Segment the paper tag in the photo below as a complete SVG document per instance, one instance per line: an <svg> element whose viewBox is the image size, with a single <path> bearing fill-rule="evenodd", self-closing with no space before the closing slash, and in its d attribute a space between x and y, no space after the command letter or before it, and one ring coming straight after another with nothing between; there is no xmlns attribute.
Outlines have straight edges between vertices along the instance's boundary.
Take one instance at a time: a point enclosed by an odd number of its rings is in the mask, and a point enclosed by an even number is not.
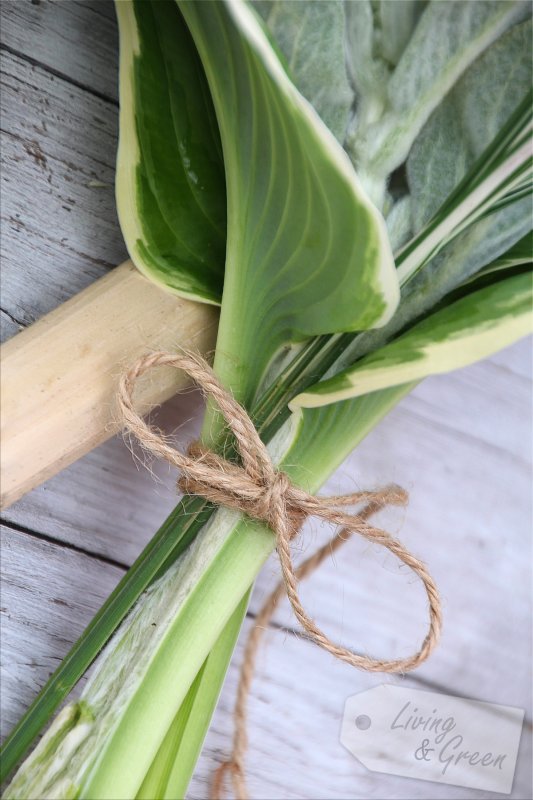
<svg viewBox="0 0 533 800"><path fill-rule="evenodd" d="M364 766L373 771L507 794L511 792L524 714L522 709L387 684L379 686L348 698L345 705L340 741Z"/></svg>

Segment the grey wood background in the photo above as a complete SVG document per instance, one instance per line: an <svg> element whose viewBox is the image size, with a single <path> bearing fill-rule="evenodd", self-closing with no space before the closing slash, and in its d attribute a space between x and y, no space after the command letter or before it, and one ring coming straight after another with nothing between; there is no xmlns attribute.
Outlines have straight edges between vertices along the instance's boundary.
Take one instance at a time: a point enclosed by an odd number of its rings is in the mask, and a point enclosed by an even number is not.
<svg viewBox="0 0 533 800"><path fill-rule="evenodd" d="M445 630L441 647L428 664L404 679L358 673L336 662L298 636L288 609L280 608L261 657L250 706L251 745L248 768L252 798L476 798L497 795L369 772L339 744L339 729L345 698L382 682L397 682L527 709L512 798L531 799L530 581L531 344L523 341L488 360L453 374L427 380L390 414L328 483L331 492L398 481L412 492L409 510L387 515L383 521L429 564L444 598ZM127 257L114 210L113 184L117 126L117 33L112 3L107 0L2 0L1 10L1 157L2 339L7 339ZM102 446L7 510L2 525L2 735L7 733L122 574L176 502L172 476L163 465L153 464L155 477L139 467L119 437ZM411 650L425 627L425 606L419 585L380 551L354 541L302 589L306 605L331 634L375 654L398 655ZM188 797L205 799L213 769L228 750L241 638ZM192 435L199 423L196 396L175 399L161 413L167 427L184 425L183 436ZM273 560L258 579L248 615L250 620L278 573ZM325 531L311 529L301 552L316 547Z"/></svg>

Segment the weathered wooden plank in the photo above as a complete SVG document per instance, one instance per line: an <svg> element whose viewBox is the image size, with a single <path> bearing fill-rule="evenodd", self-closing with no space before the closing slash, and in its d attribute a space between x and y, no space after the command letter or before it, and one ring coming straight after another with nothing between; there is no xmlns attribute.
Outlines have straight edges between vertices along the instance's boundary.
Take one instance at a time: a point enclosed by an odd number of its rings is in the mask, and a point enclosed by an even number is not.
<svg viewBox="0 0 533 800"><path fill-rule="evenodd" d="M61 2L45 0L30 3L26 0L12 0L0 3L0 16L1 20L0 41L2 45L32 61L37 62L61 76L86 88L93 93L98 93L114 101L118 98L117 76L118 50L118 38L115 14L112 0L71 0Z"/></svg>
<svg viewBox="0 0 533 800"><path fill-rule="evenodd" d="M409 510L386 515L387 525L430 565L443 593L446 623L442 646L420 673L426 679L478 697L482 684L485 699L519 705L528 700L529 560L522 558L522 546L530 528L529 471L524 457L516 454L515 426L508 418L509 439L504 438L503 384L494 381L494 412L488 399L483 408L484 425L478 424L478 400L485 370L494 379L492 362L483 363L455 375L436 378L414 392L367 438L327 486L331 492L349 491L356 486L373 486L396 480L412 490ZM136 470L128 452L115 441L96 451L7 511L10 520L122 562L130 562L175 501L172 476L164 464L152 465L164 484L154 484L151 474ZM384 553L354 540L334 562L323 567L301 590L307 606L331 635L378 655L409 653L423 636L426 621L425 600L417 582ZM195 416L190 428L179 430L182 441L193 435L199 424L197 397L189 396L187 410L178 399L173 408L182 415L175 423ZM510 418L527 420L526 389L521 377L512 391L506 382L505 392L514 395ZM278 570L274 560L261 576L251 605L254 611ZM326 532L314 530L301 549L308 553ZM277 622L290 626L295 623L285 605L278 613ZM490 431L499 427L497 446L490 441Z"/></svg>
<svg viewBox="0 0 533 800"><path fill-rule="evenodd" d="M452 376L426 382L372 434L330 484L333 492L353 487L352 468L360 486L398 480L413 492L408 514L390 517L394 530L429 563L444 591L446 626L443 645L420 675L461 694L524 706L528 699L526 566L522 539L529 533L527 466L530 456L530 345L520 344L484 363ZM5 57L3 172L3 214L9 199L7 223L2 219L2 244L12 266L8 276L4 257L3 291L12 286L2 316L7 335L70 296L125 256L114 212L112 183L116 126L116 108L101 97L114 98L116 76L113 11L110 3L1 3L3 41L11 51ZM339 718L345 696L382 679L353 673L298 638L272 633L251 704L252 751L248 760L252 797L477 797L477 792L368 774L338 743ZM164 465L153 465L159 483L135 466L121 442L114 439L12 508L11 520L123 563L130 563L175 502L174 477ZM28 700L112 587L98 581L114 567L97 562L98 578L91 558L48 544L30 559L25 535L19 534L26 556L4 549L4 568L21 577L26 589L13 589L17 646L7 645L5 653L19 659L22 678L10 677L11 695L16 705L22 686ZM303 589L305 602L328 631L375 652L407 651L424 627L422 595L391 560L354 542ZM205 797L214 759L227 750L237 664L235 660L191 790L191 797ZM164 411L169 429L192 417L191 433L198 429L198 398L190 396ZM512 797L529 798L530 734L524 740ZM253 607L276 574L274 562L260 579ZM50 569L59 588L47 596L41 577ZM51 596L57 596L72 608L59 617ZM292 624L291 615L282 607L277 621ZM57 76L68 73L78 86L68 85ZM16 49L46 68L16 57ZM10 722L20 713L8 705ZM91 607L82 606L92 590ZM179 436L187 440L187 424Z"/></svg>
<svg viewBox="0 0 533 800"><path fill-rule="evenodd" d="M251 798L309 798L359 800L381 800L385 798L433 800L472 800L481 796L479 791L370 772L341 746L339 738L344 703L347 697L383 683L391 683L418 688L428 688L412 675L405 678L375 675L359 672L337 662L314 646L293 635L270 631L259 656L258 673L253 685L249 706L250 747L246 760L246 770ZM219 762L229 755L233 725L232 714L238 667L242 651L243 639L242 634L189 791L189 800L203 800L208 796L213 773L213 759ZM494 797L528 798L531 794L531 725L525 723L522 737L513 790L510 795L494 795Z"/></svg>
<svg viewBox="0 0 533 800"><path fill-rule="evenodd" d="M3 737L18 719L99 607L103 597L110 593L122 575L122 570L97 559L38 539L2 526L2 558L1 563L2 585L2 656L0 690L2 711L1 730Z"/></svg>
<svg viewBox="0 0 533 800"><path fill-rule="evenodd" d="M487 361L455 375L432 379L413 393L379 425L328 483L329 492L340 493L396 481L411 490L409 509L381 514L384 524L428 564L442 592L445 620L442 644L434 656L416 673L427 679L482 699L518 705L531 699L529 679L531 597L531 564L523 549L531 530L530 485L529 390L505 383L509 406L505 409L500 385L492 382L495 365ZM338 640L383 657L406 655L423 639L426 623L425 600L422 588L412 575L381 549L368 547L363 541L351 541L344 550L302 585L302 595L311 614ZM275 561L261 574L252 603L254 611L278 570ZM306 555L325 537L326 531L315 528L301 546ZM293 627L295 622L286 602L275 616L279 623ZM495 395L476 403L484 388L484 383L490 383ZM489 440L493 430L495 442Z"/></svg>
<svg viewBox="0 0 533 800"><path fill-rule="evenodd" d="M121 563L130 565L177 502L176 475L166 464L151 460L133 444L133 456L121 437L116 437L97 448L57 476L24 497L4 512L5 519L21 526L42 532L59 541L69 543ZM185 443L198 434L201 421L201 402L197 393L191 392L179 396L153 415L155 423L169 431L177 431L179 440Z"/></svg>
<svg viewBox="0 0 533 800"><path fill-rule="evenodd" d="M117 137L117 109L113 104L94 96L5 51L2 55L1 105L3 125L1 158L2 168L1 248L2 260L2 310L16 323L27 325L64 301L126 258L127 254L117 221L114 197L114 167ZM3 331L4 338L14 331L10 323Z"/></svg>
<svg viewBox="0 0 533 800"><path fill-rule="evenodd" d="M24 326L18 322L6 312L0 308L0 342L9 339L17 333L24 329Z"/></svg>
<svg viewBox="0 0 533 800"><path fill-rule="evenodd" d="M412 676L402 679L355 672L294 635L271 630L260 653L257 673L250 702L250 750L247 760L247 769L252 797L325 798L455 798L464 800L480 796L474 791L370 773L346 751L339 742L340 722L345 701L348 696L384 682L397 682L417 688L427 688ZM3 637L6 644L2 669L3 733L20 714L77 635L81 626L95 609L99 594L110 591L121 575L121 570L82 554L4 528L2 532L4 547ZM228 752L231 740L233 703L244 639L242 635L188 796L192 799L206 797L214 766ZM530 730L525 728L512 798L528 797ZM243 633L250 629L249 619Z"/></svg>

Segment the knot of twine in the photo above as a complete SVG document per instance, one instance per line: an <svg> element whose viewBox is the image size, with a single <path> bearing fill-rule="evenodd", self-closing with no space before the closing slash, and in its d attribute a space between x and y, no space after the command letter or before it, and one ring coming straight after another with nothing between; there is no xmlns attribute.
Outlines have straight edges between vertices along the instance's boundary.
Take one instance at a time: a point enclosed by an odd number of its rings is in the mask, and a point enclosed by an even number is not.
<svg viewBox="0 0 533 800"><path fill-rule="evenodd" d="M245 650L237 694L232 758L220 766L216 773L211 796L215 800L222 797L224 778L228 771L231 775L235 796L241 800L248 798L245 781L244 758L247 746L246 709L259 642L281 596L286 593L295 616L309 638L337 658L362 670L392 673L405 672L419 666L429 655L437 643L442 623L438 590L424 564L387 532L371 525L367 520L386 505L406 505L407 493L398 486L388 486L379 490L327 497L314 496L293 484L285 473L276 469L247 412L219 382L208 363L198 354L191 352L176 354L156 352L139 359L119 380L118 403L126 427L146 449L177 467L182 473L177 485L185 493L199 495L213 503L235 509L268 525L273 531L283 579L270 596L257 616ZM298 594L298 582L318 567L326 558L354 534L358 534L368 541L385 547L421 579L427 595L429 607L429 625L427 634L419 650L407 658L392 660L373 659L332 642L305 612ZM132 397L136 379L155 366L171 366L183 370L198 384L205 396L216 402L235 438L241 465L229 461L197 443L191 445L187 454L178 451L167 443L161 433L149 427L133 408ZM291 543L305 519L312 516L319 517L339 527L331 540L295 569L292 561ZM341 508L366 503L358 514L348 514Z"/></svg>

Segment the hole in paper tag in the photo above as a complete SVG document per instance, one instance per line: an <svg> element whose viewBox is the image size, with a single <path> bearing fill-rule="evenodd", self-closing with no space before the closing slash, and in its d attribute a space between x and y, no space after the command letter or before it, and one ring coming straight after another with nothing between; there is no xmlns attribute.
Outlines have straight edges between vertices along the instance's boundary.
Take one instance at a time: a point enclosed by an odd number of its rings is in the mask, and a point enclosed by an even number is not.
<svg viewBox="0 0 533 800"><path fill-rule="evenodd" d="M372 771L503 793L511 792L524 715L522 709L391 685L382 685L350 697L346 700L341 733L341 743L366 767Z"/></svg>

